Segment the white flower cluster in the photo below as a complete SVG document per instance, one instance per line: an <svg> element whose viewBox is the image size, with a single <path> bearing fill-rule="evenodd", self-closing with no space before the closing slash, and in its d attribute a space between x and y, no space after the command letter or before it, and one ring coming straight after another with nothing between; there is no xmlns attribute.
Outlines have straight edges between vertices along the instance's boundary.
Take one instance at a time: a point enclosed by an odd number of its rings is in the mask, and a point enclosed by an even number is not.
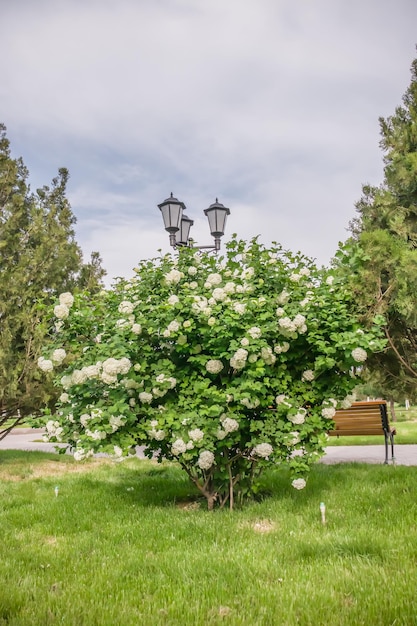
<svg viewBox="0 0 417 626"><path fill-rule="evenodd" d="M188 435L191 440L196 442L201 441L204 437L204 433L201 429L197 428L189 431L188 430Z"/></svg>
<svg viewBox="0 0 417 626"><path fill-rule="evenodd" d="M290 295L288 291L284 289L278 296L276 301L279 305L283 305L287 303L289 301L290 297Z"/></svg>
<svg viewBox="0 0 417 626"><path fill-rule="evenodd" d="M220 285L222 282L222 278L220 274L218 273L213 273L208 276L204 285L205 289L211 289L217 285Z"/></svg>
<svg viewBox="0 0 417 626"><path fill-rule="evenodd" d="M288 342L284 342L281 344L277 344L274 348L274 352L278 354L284 353L288 351L290 347L290 345Z"/></svg>
<svg viewBox="0 0 417 626"><path fill-rule="evenodd" d="M213 288L212 297L216 302L221 301L225 301L228 296L228 295L224 288L218 287L214 289Z"/></svg>
<svg viewBox="0 0 417 626"><path fill-rule="evenodd" d="M203 471L207 470L211 468L214 462L214 455L211 451L205 450L200 453L197 463L197 464Z"/></svg>
<svg viewBox="0 0 417 626"><path fill-rule="evenodd" d="M241 274L241 279L244 280L242 281L249 280L254 276L255 272L255 271L253 267L247 267L249 268L244 269Z"/></svg>
<svg viewBox="0 0 417 626"><path fill-rule="evenodd" d="M286 335L292 336L296 333L302 334L307 331L306 319L302 314L297 314L292 321L288 316L280 317L278 321L279 331L280 329L281 334Z"/></svg>
<svg viewBox="0 0 417 626"><path fill-rule="evenodd" d="M117 374L127 374L132 366L132 364L127 357L123 357L120 359L111 358L106 359L101 365L102 369L101 375L101 379L104 383L108 384L112 384L117 382ZM92 366L91 373L93 376L92 377L96 376L94 368L100 366L97 363L96 366ZM86 375L90 377L87 370Z"/></svg>
<svg viewBox="0 0 417 626"><path fill-rule="evenodd" d="M145 391L141 391L138 396L141 403L145 404L149 404L152 402L153 396L151 393Z"/></svg>
<svg viewBox="0 0 417 626"><path fill-rule="evenodd" d="M260 405L260 401L257 399L259 398L252 399L245 397L240 400L240 403L249 409L253 409Z"/></svg>
<svg viewBox="0 0 417 626"><path fill-rule="evenodd" d="M172 306L174 306L179 303L179 299L177 295L173 294L168 298L168 304Z"/></svg>
<svg viewBox="0 0 417 626"><path fill-rule="evenodd" d="M224 367L222 362L220 360L214 359L210 359L206 364L206 369L209 373L213 374L217 374L221 371L222 371Z"/></svg>
<svg viewBox="0 0 417 626"><path fill-rule="evenodd" d="M46 431L48 439L54 437L59 441L61 440L61 435L63 431L63 429L58 421L49 420L46 424Z"/></svg>
<svg viewBox="0 0 417 626"><path fill-rule="evenodd" d="M258 327L254 327L256 326L252 327L247 331L247 334L254 339L257 339L261 337L262 333L261 329Z"/></svg>
<svg viewBox="0 0 417 626"><path fill-rule="evenodd" d="M273 353L272 349L268 346L266 347L262 347L261 352L261 356L264 361L267 365L273 365L276 361L276 357Z"/></svg>
<svg viewBox="0 0 417 626"><path fill-rule="evenodd" d="M254 455L263 458L268 459L268 458L273 452L273 447L268 443L260 443L255 446L252 451Z"/></svg>
<svg viewBox="0 0 417 626"><path fill-rule="evenodd" d="M183 274L178 270L174 268L168 272L164 277L167 284L176 284L180 281L183 276Z"/></svg>
<svg viewBox="0 0 417 626"><path fill-rule="evenodd" d="M185 443L182 439L178 439L172 444L171 448L171 452L174 456L178 456L183 453L187 451L187 447Z"/></svg>
<svg viewBox="0 0 417 626"><path fill-rule="evenodd" d="M66 357L66 352L64 349L60 348L55 350L54 350L51 357L52 362L58 365L62 364L62 363Z"/></svg>
<svg viewBox="0 0 417 626"><path fill-rule="evenodd" d="M58 319L62 320L67 318L69 314L69 310L73 304L74 298L72 294L68 292L66 292L59 295L59 305L54 306L54 314Z"/></svg>
<svg viewBox="0 0 417 626"><path fill-rule="evenodd" d="M44 372L49 372L53 370L54 366L52 360L48 359L46 359L42 356L38 358L37 363L38 367Z"/></svg>
<svg viewBox="0 0 417 626"><path fill-rule="evenodd" d="M105 431L98 430L92 431L87 428L85 432L86 435L94 440L100 441L101 440L105 439L107 435Z"/></svg>
<svg viewBox="0 0 417 626"><path fill-rule="evenodd" d="M292 484L293 488L300 490L304 489L306 485L306 483L305 479L301 478L297 478L299 479L294 479L291 484Z"/></svg>
<svg viewBox="0 0 417 626"><path fill-rule="evenodd" d="M232 307L234 311L235 312L241 315L242 315L245 313L246 309L246 303L238 302L234 302L232 306Z"/></svg>
<svg viewBox="0 0 417 626"><path fill-rule="evenodd" d="M313 370L309 369L310 370L305 370L302 375L301 380L304 382L310 382L314 380L315 376Z"/></svg>
<svg viewBox="0 0 417 626"><path fill-rule="evenodd" d="M359 347L358 347L354 349L353 349L351 353L352 356L355 361L361 363L366 361L367 357L367 352L363 349Z"/></svg>
<svg viewBox="0 0 417 626"><path fill-rule="evenodd" d="M164 430L160 429L157 429L158 425L158 421L153 419L150 423L151 428L148 432L149 437L157 441L161 441L165 438L166 434Z"/></svg>
<svg viewBox="0 0 417 626"><path fill-rule="evenodd" d="M356 394L354 393L350 394L348 394L341 403L341 407L342 409L346 409L350 408L352 404L356 399Z"/></svg>
<svg viewBox="0 0 417 626"><path fill-rule="evenodd" d="M300 407L295 415L289 415L288 418L292 423L296 425L300 425L304 423L305 422L306 414L306 409Z"/></svg>
<svg viewBox="0 0 417 626"><path fill-rule="evenodd" d="M129 301L123 301L118 305L118 310L121 314L125 314L129 315L133 313L135 307L133 303Z"/></svg>
<svg viewBox="0 0 417 626"><path fill-rule="evenodd" d="M333 407L324 407L321 412L322 416L326 419L332 419L334 416L336 412L336 409Z"/></svg>
<svg viewBox="0 0 417 626"><path fill-rule="evenodd" d="M112 416L114 415L110 416L109 423L112 428L112 432L115 432L126 423L126 417L122 415Z"/></svg>
<svg viewBox="0 0 417 626"><path fill-rule="evenodd" d="M248 351L243 348L239 348L231 358L230 361L231 368L232 367L237 370L242 369L245 367L248 356Z"/></svg>
<svg viewBox="0 0 417 626"><path fill-rule="evenodd" d="M236 419L232 418L226 416L226 414L223 414L220 419L222 426L222 428L226 434L239 430L239 423Z"/></svg>
<svg viewBox="0 0 417 626"><path fill-rule="evenodd" d="M192 304L192 308L196 311L204 314L205 315L210 316L212 311L211 307L210 307L207 299L203 296L194 296L194 301Z"/></svg>

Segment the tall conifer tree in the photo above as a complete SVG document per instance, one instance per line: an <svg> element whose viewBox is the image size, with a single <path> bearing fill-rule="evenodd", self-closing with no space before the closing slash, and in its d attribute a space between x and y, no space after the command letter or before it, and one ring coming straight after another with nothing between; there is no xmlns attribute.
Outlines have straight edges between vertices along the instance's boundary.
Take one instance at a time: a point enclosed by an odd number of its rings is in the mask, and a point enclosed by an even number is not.
<svg viewBox="0 0 417 626"><path fill-rule="evenodd" d="M381 313L386 319L385 330L387 341L387 350L374 356L369 363L372 378L378 388L391 400L409 398L417 399L417 59L412 62L410 85L403 96L402 105L397 108L394 114L386 119L380 118L381 139L380 144L383 151L384 167L384 181L379 187L364 186L362 198L357 204L358 216L351 226L353 236L345 245L337 256L341 268L347 271L360 315L370 317Z"/></svg>
<svg viewBox="0 0 417 626"><path fill-rule="evenodd" d="M62 168L50 187L46 186L32 194L28 184L28 171L21 158L17 159L12 158L5 126L0 123L0 438L6 434L9 426L40 408L43 403L54 400L53 388L48 388L38 371L36 362L48 331L43 312L51 300L60 292L86 288L93 292L101 287L104 274L99 254L94 252L90 263L83 264L81 249L76 242L74 230L75 219L66 196L68 172Z"/></svg>

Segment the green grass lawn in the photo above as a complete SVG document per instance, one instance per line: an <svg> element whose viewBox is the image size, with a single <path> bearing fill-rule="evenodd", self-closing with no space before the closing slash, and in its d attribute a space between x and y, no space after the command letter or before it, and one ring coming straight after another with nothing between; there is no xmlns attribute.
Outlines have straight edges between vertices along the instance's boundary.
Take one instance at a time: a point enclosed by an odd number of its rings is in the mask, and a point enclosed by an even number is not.
<svg viewBox="0 0 417 626"><path fill-rule="evenodd" d="M416 495L417 467L352 464L315 466L306 490L299 492L290 487L286 469L269 472L263 480L263 498L241 510L207 512L185 475L174 464L157 465L147 460L131 459L119 464L97 458L86 464L76 464L72 458L37 452L0 451L0 520L2 535L0 562L0 626L44 626L60 624L67 626L118 626L293 625L415 625L415 590L417 586L417 556ZM321 524L319 502L326 503L327 524Z"/></svg>

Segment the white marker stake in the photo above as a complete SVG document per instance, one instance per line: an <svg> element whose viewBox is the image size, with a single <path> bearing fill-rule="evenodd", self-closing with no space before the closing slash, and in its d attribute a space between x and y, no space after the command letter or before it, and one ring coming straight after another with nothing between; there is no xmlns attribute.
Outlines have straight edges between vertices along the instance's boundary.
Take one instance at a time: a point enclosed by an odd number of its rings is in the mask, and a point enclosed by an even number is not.
<svg viewBox="0 0 417 626"><path fill-rule="evenodd" d="M320 509L322 525L326 523L326 515L325 517L326 512L326 508L324 503L322 501L320 504Z"/></svg>
<svg viewBox="0 0 417 626"><path fill-rule="evenodd" d="M59 491L59 487L57 486L56 485L54 489L55 495L55 497L58 497Z"/></svg>

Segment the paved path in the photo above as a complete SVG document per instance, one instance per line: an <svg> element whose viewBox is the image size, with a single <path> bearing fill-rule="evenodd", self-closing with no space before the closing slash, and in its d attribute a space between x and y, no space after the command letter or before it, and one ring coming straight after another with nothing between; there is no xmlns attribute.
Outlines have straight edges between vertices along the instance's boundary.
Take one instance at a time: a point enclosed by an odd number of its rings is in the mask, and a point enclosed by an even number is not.
<svg viewBox="0 0 417 626"><path fill-rule="evenodd" d="M384 445L382 441L380 445L354 446L331 446L326 449L326 454L321 460L322 463L329 464L352 462L383 463L385 456ZM14 430L2 440L0 442L0 449L37 450L47 452L54 452L56 444L46 443L42 441L43 430L21 428ZM417 465L417 445L412 445L404 444L395 446L396 465ZM143 456L142 450L138 446L137 451L138 456ZM65 443L60 445L65 448Z"/></svg>

